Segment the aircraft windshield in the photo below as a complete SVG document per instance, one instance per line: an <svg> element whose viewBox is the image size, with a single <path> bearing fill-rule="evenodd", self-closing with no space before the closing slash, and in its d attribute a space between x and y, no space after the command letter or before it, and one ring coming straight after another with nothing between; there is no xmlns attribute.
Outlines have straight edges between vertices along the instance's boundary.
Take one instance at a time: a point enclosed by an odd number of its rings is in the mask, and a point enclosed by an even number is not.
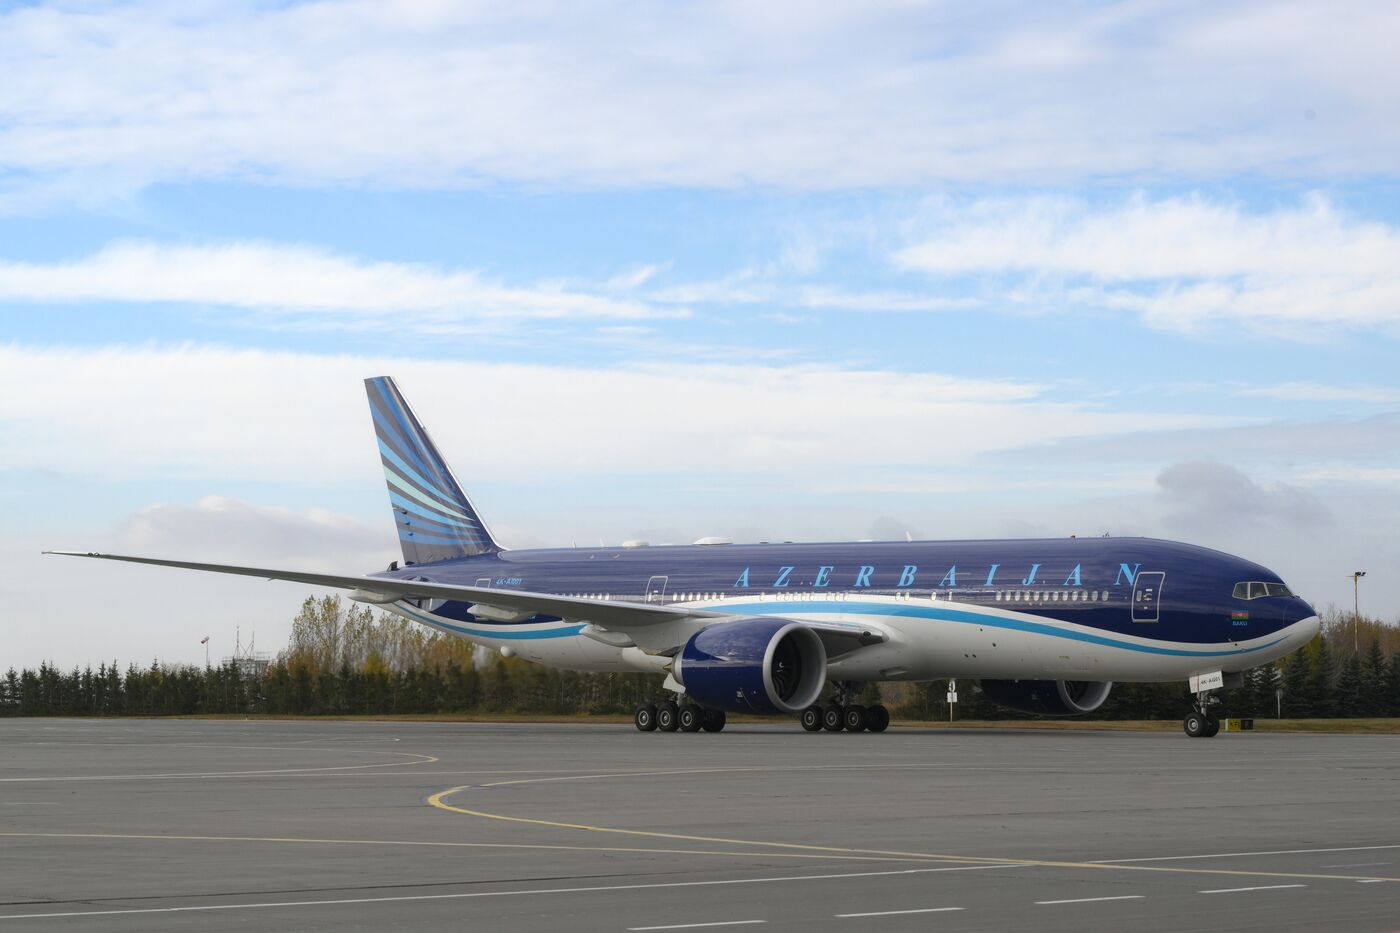
<svg viewBox="0 0 1400 933"><path fill-rule="evenodd" d="M1242 582L1236 584L1233 591L1234 598L1250 600L1268 596L1279 596L1288 597L1293 595L1288 587L1281 583L1253 582Z"/></svg>

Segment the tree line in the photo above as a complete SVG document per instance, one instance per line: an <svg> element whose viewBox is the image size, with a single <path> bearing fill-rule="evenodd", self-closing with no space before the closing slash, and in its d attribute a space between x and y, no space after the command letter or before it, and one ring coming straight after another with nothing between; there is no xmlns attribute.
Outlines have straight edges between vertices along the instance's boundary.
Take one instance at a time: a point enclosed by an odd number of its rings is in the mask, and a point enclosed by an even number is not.
<svg viewBox="0 0 1400 933"><path fill-rule="evenodd" d="M662 695L660 676L636 673L580 673L561 671L497 654L384 613L329 597L306 599L294 621L288 647L262 670L232 662L206 667L160 664L120 667L115 663L65 671L50 664L23 670L9 669L0 681L0 715L135 716L259 713L276 715L481 714L623 714ZM1243 687L1225 693L1225 715L1298 718L1400 717L1400 628L1331 611L1325 614L1322 635L1282 662L1246 672ZM1094 719L1179 719L1191 706L1186 684L1116 684ZM930 683L867 685L859 698L862 703L884 702L898 718L947 721L946 679ZM958 681L957 719L1013 719L1025 715L990 703L972 681Z"/></svg>

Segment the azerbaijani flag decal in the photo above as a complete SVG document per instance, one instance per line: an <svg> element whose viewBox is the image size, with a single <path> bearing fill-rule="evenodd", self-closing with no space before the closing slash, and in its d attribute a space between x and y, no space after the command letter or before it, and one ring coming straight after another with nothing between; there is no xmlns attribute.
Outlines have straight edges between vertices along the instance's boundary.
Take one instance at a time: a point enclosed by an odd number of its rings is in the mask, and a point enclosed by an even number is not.
<svg viewBox="0 0 1400 933"><path fill-rule="evenodd" d="M1248 621L1249 617L1249 612L1247 611L1236 610L1231 612L1231 619L1235 622L1241 622Z"/></svg>

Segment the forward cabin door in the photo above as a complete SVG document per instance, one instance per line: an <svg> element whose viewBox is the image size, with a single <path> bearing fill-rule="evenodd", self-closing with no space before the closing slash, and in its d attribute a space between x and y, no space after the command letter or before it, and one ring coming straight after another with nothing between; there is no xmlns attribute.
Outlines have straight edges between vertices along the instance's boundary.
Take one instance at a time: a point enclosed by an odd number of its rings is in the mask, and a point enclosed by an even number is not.
<svg viewBox="0 0 1400 933"><path fill-rule="evenodd" d="M1161 593L1165 576L1165 572L1139 572L1134 582L1132 609L1132 618L1133 622L1154 623L1160 621L1160 607Z"/></svg>

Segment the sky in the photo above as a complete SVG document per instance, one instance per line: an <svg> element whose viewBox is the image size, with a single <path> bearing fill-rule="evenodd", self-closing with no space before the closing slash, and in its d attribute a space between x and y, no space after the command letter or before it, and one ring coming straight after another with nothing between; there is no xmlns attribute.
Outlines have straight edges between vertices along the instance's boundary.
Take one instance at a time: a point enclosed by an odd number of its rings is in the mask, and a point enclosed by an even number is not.
<svg viewBox="0 0 1400 933"><path fill-rule="evenodd" d="M352 572L380 570L399 554L360 380L393 375L499 538L510 547L731 538L740 541L1150 534L1221 548L1268 565L1318 606L1351 606L1356 569L1362 612L1400 620L1400 56L1400 8L1388 3L678 3L182 2L0 3L0 666L203 661L206 634L215 660L255 633L259 649L280 649L306 587L40 556L41 549L81 549Z"/></svg>

